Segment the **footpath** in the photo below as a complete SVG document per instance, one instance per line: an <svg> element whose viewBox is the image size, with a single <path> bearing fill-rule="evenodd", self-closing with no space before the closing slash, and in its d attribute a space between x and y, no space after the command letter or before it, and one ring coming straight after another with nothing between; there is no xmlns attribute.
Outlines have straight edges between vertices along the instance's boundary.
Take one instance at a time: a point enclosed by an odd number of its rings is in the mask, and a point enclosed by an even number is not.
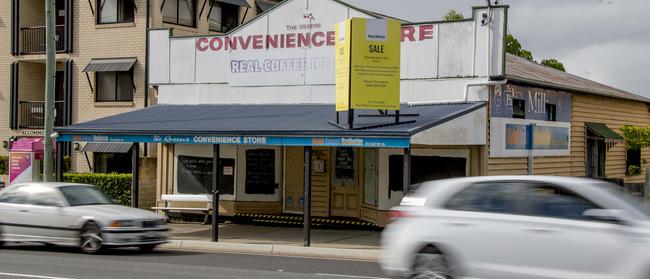
<svg viewBox="0 0 650 279"><path fill-rule="evenodd" d="M205 225L198 223L170 223L171 233L171 242L160 246L161 249L172 249L251 254L324 258L369 261L378 261L381 254L379 243L380 233L375 231L323 229L311 229L311 247L304 247L303 240L303 228L252 225L240 224L219 224L219 242L211 242L211 225Z"/></svg>

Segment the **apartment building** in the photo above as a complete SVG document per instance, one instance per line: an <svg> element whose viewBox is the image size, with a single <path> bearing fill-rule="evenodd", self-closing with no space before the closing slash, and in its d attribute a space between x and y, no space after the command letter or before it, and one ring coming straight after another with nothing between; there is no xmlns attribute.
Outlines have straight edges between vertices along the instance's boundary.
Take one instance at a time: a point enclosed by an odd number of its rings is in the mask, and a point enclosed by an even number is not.
<svg viewBox="0 0 650 279"><path fill-rule="evenodd" d="M90 0L86 1L56 0L56 59L55 126L69 125L150 106L156 103L156 93L147 89L146 71L147 59L147 28L171 28L174 35L194 35L226 33L273 6L276 2L265 0ZM9 0L0 2L0 41L5 43L0 44L0 140L5 148L0 148L0 156L6 156L13 141L26 137L42 137L44 124L45 56L45 0ZM77 172L129 172L131 168L131 145L75 145L66 146L65 155L70 156L71 170ZM154 158L156 147L143 145L140 149L140 158Z"/></svg>

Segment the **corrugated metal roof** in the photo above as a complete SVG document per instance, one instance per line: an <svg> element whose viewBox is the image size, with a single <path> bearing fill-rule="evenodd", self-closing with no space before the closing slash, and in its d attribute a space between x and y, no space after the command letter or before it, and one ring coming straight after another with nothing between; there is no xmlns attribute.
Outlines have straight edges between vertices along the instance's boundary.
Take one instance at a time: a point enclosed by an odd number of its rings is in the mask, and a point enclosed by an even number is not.
<svg viewBox="0 0 650 279"><path fill-rule="evenodd" d="M469 102L465 103L450 103L421 106L401 106L401 121L417 120L413 123L356 130L343 129L328 123L337 121L334 105L225 105L159 105L64 127L57 127L56 131L62 134L105 134L150 135L168 134L181 135L263 135L272 136L276 135L345 136L409 136L428 128L435 126L485 106L485 102ZM360 111L356 110L355 127L390 123L395 118L379 117L359 117L360 114L371 114L378 115L377 111ZM342 123L347 117L347 111L340 114ZM419 114L411 118L403 114Z"/></svg>
<svg viewBox="0 0 650 279"><path fill-rule="evenodd" d="M549 87L570 91L592 94L644 102L650 102L650 99L622 90L593 81L548 67L511 54L506 54L506 77L508 80Z"/></svg>
<svg viewBox="0 0 650 279"><path fill-rule="evenodd" d="M136 58L117 58L115 59L92 59L84 69L83 72L119 72L130 71L133 66L137 60Z"/></svg>
<svg viewBox="0 0 650 279"><path fill-rule="evenodd" d="M82 148L81 152L85 152L108 153L128 153L131 148L133 144L131 143L109 143L93 142L89 142Z"/></svg>
<svg viewBox="0 0 650 279"><path fill-rule="evenodd" d="M246 7L250 7L246 0L216 0L216 1L225 3L234 5Z"/></svg>
<svg viewBox="0 0 650 279"><path fill-rule="evenodd" d="M258 7L264 12L268 10L277 4L278 3L274 2L263 0L257 0L255 1L257 6Z"/></svg>

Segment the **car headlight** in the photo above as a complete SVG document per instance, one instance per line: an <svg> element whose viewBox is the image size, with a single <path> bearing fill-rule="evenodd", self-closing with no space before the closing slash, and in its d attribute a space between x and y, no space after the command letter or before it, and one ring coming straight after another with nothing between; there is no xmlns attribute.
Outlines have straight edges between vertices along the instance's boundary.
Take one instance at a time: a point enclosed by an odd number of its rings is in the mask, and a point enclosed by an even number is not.
<svg viewBox="0 0 650 279"><path fill-rule="evenodd" d="M131 220L121 220L119 221L113 221L110 226L111 227L135 227L135 222Z"/></svg>

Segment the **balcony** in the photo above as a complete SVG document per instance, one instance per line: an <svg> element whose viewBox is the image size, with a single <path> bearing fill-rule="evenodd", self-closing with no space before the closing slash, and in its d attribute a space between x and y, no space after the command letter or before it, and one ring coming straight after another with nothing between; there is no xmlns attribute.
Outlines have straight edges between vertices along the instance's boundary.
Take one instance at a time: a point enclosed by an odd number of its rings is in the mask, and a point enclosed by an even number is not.
<svg viewBox="0 0 650 279"><path fill-rule="evenodd" d="M46 49L45 41L46 31L46 26L39 26L35 27L27 27L21 28L21 54L36 54L45 53ZM66 50L64 41L65 29L65 25L56 25L55 30L55 39L56 43L55 50L58 52L62 52Z"/></svg>
<svg viewBox="0 0 650 279"><path fill-rule="evenodd" d="M45 109L45 101L20 101L19 104L20 105L19 112L19 128L24 129L44 129ZM63 119L62 115L64 110L64 101L55 101L55 111L54 113L55 117L54 126L63 126Z"/></svg>

